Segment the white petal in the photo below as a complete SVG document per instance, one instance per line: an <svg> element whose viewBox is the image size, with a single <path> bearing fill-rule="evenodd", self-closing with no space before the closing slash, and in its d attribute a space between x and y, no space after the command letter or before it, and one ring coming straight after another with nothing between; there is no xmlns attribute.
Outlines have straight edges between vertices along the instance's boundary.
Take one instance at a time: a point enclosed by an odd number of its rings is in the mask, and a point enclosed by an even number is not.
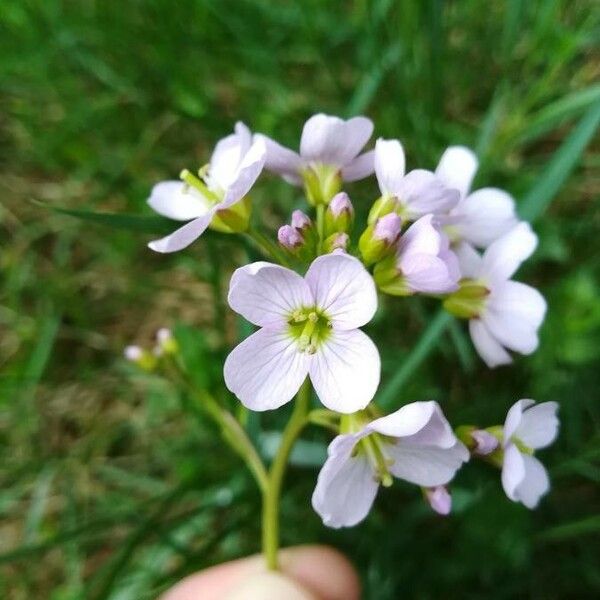
<svg viewBox="0 0 600 600"><path fill-rule="evenodd" d="M219 208L228 208L243 198L250 190L259 176L264 166L266 151L265 146L262 140L257 140L252 145L243 158L236 176L227 189L222 202L220 203Z"/></svg>
<svg viewBox="0 0 600 600"><path fill-rule="evenodd" d="M308 371L309 355L298 351L297 343L284 332L265 328L258 331L239 344L227 357L224 367L224 377L227 388L248 408L255 411L274 409L288 402L295 396L306 377Z"/></svg>
<svg viewBox="0 0 600 600"><path fill-rule="evenodd" d="M262 140L266 149L265 169L277 173L286 177L287 180L297 185L301 184L302 180L298 173L302 165L302 162L299 154L285 147L268 137L261 134L255 134L254 140Z"/></svg>
<svg viewBox="0 0 600 600"><path fill-rule="evenodd" d="M386 452L394 462L389 468L391 473L396 477L421 486L430 487L446 484L453 478L464 462L468 461L469 453L465 446L459 442L449 448L442 448L410 443L405 439L401 439L395 444L386 446Z"/></svg>
<svg viewBox="0 0 600 600"><path fill-rule="evenodd" d="M343 181L351 182L363 179L373 173L374 169L374 152L372 150L359 155L346 164L342 169L341 173Z"/></svg>
<svg viewBox="0 0 600 600"><path fill-rule="evenodd" d="M458 281L460 277L460 273L440 257L423 254L411 254L400 261L400 269L406 281L408 288L415 292L434 294L448 293L458 289Z"/></svg>
<svg viewBox="0 0 600 600"><path fill-rule="evenodd" d="M483 188L466 197L452 214L461 217L457 229L462 238L478 247L486 247L516 226L518 222L515 211L514 199L505 191L493 188Z"/></svg>
<svg viewBox="0 0 600 600"><path fill-rule="evenodd" d="M311 290L317 307L324 311L331 320L334 329L341 329L345 330L354 329L367 323L371 320L377 309L377 296L375 284L371 276L359 260L346 254L331 254L318 257L313 261L305 277L306 282Z"/></svg>
<svg viewBox="0 0 600 600"><path fill-rule="evenodd" d="M525 284L509 280L499 285L495 286L488 302L488 307L493 310L506 315L515 321L524 321L527 325L536 330L540 327L546 314L547 304L544 298L537 289Z"/></svg>
<svg viewBox="0 0 600 600"><path fill-rule="evenodd" d="M235 179L237 173L242 160L249 148L251 139L251 134L247 127L242 123L238 122L235 127L235 132L224 138L217 143L210 159L209 168L209 186L216 191L225 191Z"/></svg>
<svg viewBox="0 0 600 600"><path fill-rule="evenodd" d="M521 222L507 233L490 245L485 252L483 256L482 272L488 281L495 282L509 279L519 267L534 251L537 245L537 237L527 222Z"/></svg>
<svg viewBox="0 0 600 600"><path fill-rule="evenodd" d="M148 203L153 210L162 215L171 219L183 221L188 221L207 214L211 209L211 203L199 193L199 191L187 185L180 181L165 181L157 184L153 187Z"/></svg>
<svg viewBox="0 0 600 600"><path fill-rule="evenodd" d="M396 188L400 185L405 173L405 156L403 148L401 144L398 140L385 140L381 138L377 140L375 148L374 167L380 190L384 194L388 194L393 195Z"/></svg>
<svg viewBox="0 0 600 600"><path fill-rule="evenodd" d="M516 499L521 502L528 508L532 509L537 506L541 497L547 493L550 487L548 476L546 470L542 464L537 458L527 455L522 455L525 471L525 475L523 479L516 489L515 492Z"/></svg>
<svg viewBox="0 0 600 600"><path fill-rule="evenodd" d="M412 224L401 237L398 247L398 255L401 257L407 257L413 254L427 254L437 256L441 249L442 245L442 239L440 234L433 224L433 215L427 215L422 217Z"/></svg>
<svg viewBox="0 0 600 600"><path fill-rule="evenodd" d="M446 185L459 191L462 198L466 195L470 188L473 178L478 167L478 161L477 157L469 148L462 146L452 146L447 149L442 156L436 170L436 175L442 179Z"/></svg>
<svg viewBox="0 0 600 600"><path fill-rule="evenodd" d="M471 319L469 322L469 332L474 345L479 355L490 368L511 363L512 359L510 355L492 335L489 331L484 323L479 319Z"/></svg>
<svg viewBox="0 0 600 600"><path fill-rule="evenodd" d="M378 490L378 484L370 464L364 455L350 456L357 441L357 436L351 435L342 435L335 438L331 443L328 450L328 458L320 471L315 489L312 498L313 507L323 520L324 524L334 528L354 526L366 517L372 505Z"/></svg>
<svg viewBox="0 0 600 600"><path fill-rule="evenodd" d="M372 121L364 117L355 117L346 121L337 117L321 114L317 114L310 118L304 125L300 145L300 155L304 160L320 162L331 165L342 167L355 158L371 136L373 129Z"/></svg>
<svg viewBox="0 0 600 600"><path fill-rule="evenodd" d="M308 286L302 277L295 272L281 266L265 262L257 262L237 269L231 277L228 301L232 309L254 324L261 326L269 326L278 325L283 328L291 313L296 309L312 305L312 296Z"/></svg>
<svg viewBox="0 0 600 600"><path fill-rule="evenodd" d="M503 440L505 445L511 444L511 438L521 423L523 412L530 406L534 404L534 401L529 399L521 399L514 403L509 410L506 417L503 429Z"/></svg>
<svg viewBox="0 0 600 600"><path fill-rule="evenodd" d="M397 438L406 438L412 443L422 444L444 448L451 448L457 440L438 403L434 401L422 401L411 403L402 407L393 413L372 421L366 428L367 431L375 431L385 436Z"/></svg>
<svg viewBox="0 0 600 600"><path fill-rule="evenodd" d="M312 357L309 373L316 392L321 402L329 409L345 414L352 413L365 408L374 396L380 381L380 358L377 348L367 335L359 330L342 331L333 329L328 339L320 346Z"/></svg>
<svg viewBox="0 0 600 600"><path fill-rule="evenodd" d="M462 277L474 279L478 278L481 269L482 261L481 255L479 253L473 246L466 242L460 242L453 246L453 250L458 260L460 270Z"/></svg>
<svg viewBox="0 0 600 600"><path fill-rule="evenodd" d="M514 501L518 501L516 490L523 481L525 477L525 466L523 456L514 444L509 444L505 449L503 462L501 479L504 490L509 499Z"/></svg>
<svg viewBox="0 0 600 600"><path fill-rule="evenodd" d="M418 169L409 172L400 182L394 191L394 195L405 209L409 219L413 220L430 213L439 214L444 213L456 206L460 198L459 191L448 187L430 171Z"/></svg>
<svg viewBox="0 0 600 600"><path fill-rule="evenodd" d="M188 246L204 233L211 221L213 216L213 211L193 220L178 229L173 233L161 239L150 242L148 245L152 250L162 253L169 253L181 250Z"/></svg>
<svg viewBox="0 0 600 600"><path fill-rule="evenodd" d="M517 438L530 448L535 449L539 449L549 446L556 438L558 433L559 423L556 413L559 405L555 402L545 402L531 407L524 412L520 423L514 434Z"/></svg>

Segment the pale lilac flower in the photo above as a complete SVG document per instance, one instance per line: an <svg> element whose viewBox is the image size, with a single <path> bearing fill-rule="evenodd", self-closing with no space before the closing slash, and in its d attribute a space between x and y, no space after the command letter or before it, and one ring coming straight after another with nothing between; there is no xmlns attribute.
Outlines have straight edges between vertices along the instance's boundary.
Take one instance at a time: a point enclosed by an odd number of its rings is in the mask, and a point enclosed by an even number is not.
<svg viewBox="0 0 600 600"><path fill-rule="evenodd" d="M497 438L489 432L485 430L475 430L470 433L475 442L474 453L484 456L492 453L498 448L499 442Z"/></svg>
<svg viewBox="0 0 600 600"><path fill-rule="evenodd" d="M340 413L351 413L365 407L374 396L380 378L380 359L377 349L368 336L358 329L370 321L377 309L377 295L372 277L357 259L342 253L322 255L314 260L304 278L289 269L261 261L237 269L231 279L228 301L233 310L261 328L234 349L224 364L225 384L248 408L259 411L277 408L292 399L308 374L320 400L327 407Z"/></svg>
<svg viewBox="0 0 600 600"><path fill-rule="evenodd" d="M489 367L512 363L512 359L507 349L526 355L533 353L539 345L538 330L544 319L547 305L545 299L535 288L510 279L522 262L532 254L537 244L537 237L528 224L522 221L509 232L491 244L481 257L472 247L465 245L457 249L462 274L472 288L477 285L483 292L480 296L471 301L469 327L471 337L478 353ZM462 289L455 294L461 296Z"/></svg>
<svg viewBox="0 0 600 600"><path fill-rule="evenodd" d="M472 180L478 167L477 157L470 149L460 146L448 147L442 156L435 173L446 185L459 191L461 200L447 214L438 218L454 244L464 242L484 249L515 226L518 222L514 199L506 192L500 189L488 187L469 193Z"/></svg>
<svg viewBox="0 0 600 600"><path fill-rule="evenodd" d="M305 123L300 142L300 152L298 153L282 146L273 140L261 134L256 134L254 138L264 141L266 148L266 157L265 168L282 176L287 181L298 186L303 183L305 171L309 169L319 173L325 169L340 174L343 181L354 181L369 176L373 171L373 152L359 154L371 136L373 129L373 124L370 119L360 116L346 120L323 114L315 114Z"/></svg>
<svg viewBox="0 0 600 600"><path fill-rule="evenodd" d="M443 485L425 489L425 496L432 509L437 513L444 516L450 514L452 505L452 498L446 486Z"/></svg>
<svg viewBox="0 0 600 600"><path fill-rule="evenodd" d="M436 401L412 403L387 416L375 420L365 426L359 432L339 435L329 445L327 459L320 472L312 498L313 507L323 520L324 524L336 528L355 525L366 517L376 496L380 482L390 486L392 476L423 487L434 487L447 484L470 455L467 448L457 439Z"/></svg>
<svg viewBox="0 0 600 600"><path fill-rule="evenodd" d="M137 362L141 360L144 354L143 350L140 346L134 345L129 345L125 347L123 354L126 360L133 362Z"/></svg>
<svg viewBox="0 0 600 600"><path fill-rule="evenodd" d="M217 143L202 181L187 173L184 181L165 181L154 186L148 204L158 213L171 219L189 222L169 236L150 242L149 247L155 251L165 253L178 251L186 247L198 238L208 227L215 216L225 213L245 197L262 171L265 159L266 150L262 141L253 142L249 129L239 121L235 126L235 132Z"/></svg>
<svg viewBox="0 0 600 600"><path fill-rule="evenodd" d="M440 294L450 292L457 289L460 276L457 259L450 249L448 239L433 224L433 215L429 214L416 220L399 239L395 256L384 260L376 266L374 273L375 279L380 289L384 292L396 295L407 295L418 293Z"/></svg>
<svg viewBox="0 0 600 600"><path fill-rule="evenodd" d="M502 485L508 497L515 502L520 502L529 508L535 508L541 498L549 489L550 485L546 470L540 461L533 456L533 451L549 446L557 436L559 423L556 413L558 406L556 402L546 402L536 405L533 400L525 399L516 402L509 411L504 425L503 438L504 455L502 467Z"/></svg>
<svg viewBox="0 0 600 600"><path fill-rule="evenodd" d="M378 139L376 143L374 165L375 171L382 197L379 203L388 203L390 208L396 212L406 220L413 221L427 214L440 214L448 211L456 205L459 199L459 192L446 185L443 181L430 171L418 169L405 173L405 157L403 148L399 140L390 140Z"/></svg>

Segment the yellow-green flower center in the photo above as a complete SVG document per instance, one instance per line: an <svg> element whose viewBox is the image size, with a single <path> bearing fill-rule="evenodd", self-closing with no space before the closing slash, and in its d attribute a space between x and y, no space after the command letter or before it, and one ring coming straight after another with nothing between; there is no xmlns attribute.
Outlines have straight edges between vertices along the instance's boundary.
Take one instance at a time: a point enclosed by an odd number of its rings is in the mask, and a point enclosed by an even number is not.
<svg viewBox="0 0 600 600"><path fill-rule="evenodd" d="M288 324L290 334L297 342L300 351L310 354L314 354L318 348L331 334L332 325L328 316L322 311L315 307L309 307L295 310L289 315Z"/></svg>

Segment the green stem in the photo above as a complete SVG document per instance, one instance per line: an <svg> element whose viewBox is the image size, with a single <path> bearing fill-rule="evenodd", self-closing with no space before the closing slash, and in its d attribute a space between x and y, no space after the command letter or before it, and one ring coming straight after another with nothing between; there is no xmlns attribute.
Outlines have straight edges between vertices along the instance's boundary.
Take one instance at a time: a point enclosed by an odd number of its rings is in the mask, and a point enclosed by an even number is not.
<svg viewBox="0 0 600 600"><path fill-rule="evenodd" d="M269 471L267 487L263 495L263 509L262 538L263 552L269 570L278 570L279 529L279 508L281 488L290 453L296 440L307 422L307 416L310 399L310 384L307 377L298 393L292 414L284 430L279 448Z"/></svg>
<svg viewBox="0 0 600 600"><path fill-rule="evenodd" d="M316 220L318 237L318 241L317 254L320 254L322 250L322 246L324 239L324 225L325 205L320 203L316 207Z"/></svg>
<svg viewBox="0 0 600 600"><path fill-rule="evenodd" d="M246 237L250 239L267 258L274 259L281 264L285 266L289 266L289 262L283 251L267 237L257 230L253 228L249 228L245 233Z"/></svg>

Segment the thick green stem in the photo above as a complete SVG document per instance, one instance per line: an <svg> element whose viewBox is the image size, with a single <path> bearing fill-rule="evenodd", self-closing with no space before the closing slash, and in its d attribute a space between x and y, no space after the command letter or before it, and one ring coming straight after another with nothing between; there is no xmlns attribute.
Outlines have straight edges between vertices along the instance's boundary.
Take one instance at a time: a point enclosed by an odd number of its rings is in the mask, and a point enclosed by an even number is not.
<svg viewBox="0 0 600 600"><path fill-rule="evenodd" d="M269 471L267 488L263 495L263 509L262 538L263 552L268 568L272 570L278 570L279 528L279 509L281 488L290 453L296 440L307 422L307 417L310 400L310 385L308 377L298 392L292 415L283 432L280 446Z"/></svg>
<svg viewBox="0 0 600 600"><path fill-rule="evenodd" d="M321 254L324 237L324 222L325 208L326 208L324 204L319 203L316 207L316 219L318 238L318 250L317 254Z"/></svg>

